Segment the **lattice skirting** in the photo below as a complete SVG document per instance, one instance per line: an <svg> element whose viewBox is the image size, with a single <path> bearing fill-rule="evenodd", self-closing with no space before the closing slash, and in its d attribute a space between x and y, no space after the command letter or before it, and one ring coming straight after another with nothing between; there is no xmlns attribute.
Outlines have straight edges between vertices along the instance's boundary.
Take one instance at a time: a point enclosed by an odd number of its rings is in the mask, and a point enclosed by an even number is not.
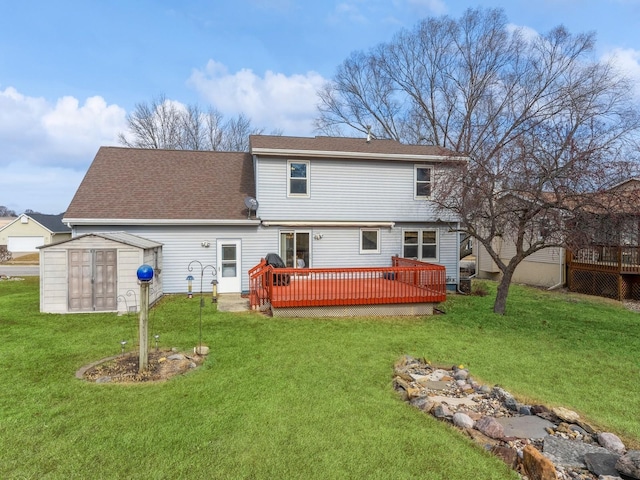
<svg viewBox="0 0 640 480"><path fill-rule="evenodd" d="M409 303L407 304L356 305L354 306L335 306L272 308L272 313L273 317L347 317L364 316L368 317L383 316L412 316L433 315L434 304L430 303Z"/></svg>
<svg viewBox="0 0 640 480"><path fill-rule="evenodd" d="M610 273L581 270L569 270L569 287L571 291L585 294L598 296L615 299L627 299L640 300L640 278L637 276L620 276L614 273Z"/></svg>

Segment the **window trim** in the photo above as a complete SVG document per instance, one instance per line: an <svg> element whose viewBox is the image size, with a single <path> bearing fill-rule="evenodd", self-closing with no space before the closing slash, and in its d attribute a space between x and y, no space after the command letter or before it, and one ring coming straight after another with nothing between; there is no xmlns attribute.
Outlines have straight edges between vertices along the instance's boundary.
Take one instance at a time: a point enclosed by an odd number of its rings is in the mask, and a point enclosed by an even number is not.
<svg viewBox="0 0 640 480"><path fill-rule="evenodd" d="M287 197L296 198L310 198L310 161L306 160L287 160ZM291 166L294 164L306 164L306 177L304 178L306 181L306 187L305 189L306 193L291 193L291 181L295 179L296 180L302 180L301 178L291 177Z"/></svg>
<svg viewBox="0 0 640 480"><path fill-rule="evenodd" d="M417 254L418 252L417 260L427 262L439 262L440 241L439 228L407 228L402 230L402 258L415 258L413 257L405 257L405 232L418 232ZM435 244L425 244L428 245L435 245L436 257L431 257L423 258L422 253L423 241L422 243L423 236L423 232L435 232Z"/></svg>
<svg viewBox="0 0 640 480"><path fill-rule="evenodd" d="M380 228L361 228L359 233L360 245L360 254L370 255L371 254L380 254ZM363 246L364 242L363 241L363 234L366 232L376 232L376 249L364 249Z"/></svg>
<svg viewBox="0 0 640 480"><path fill-rule="evenodd" d="M433 189L434 173L434 169L432 165L416 164L414 167L414 199L433 199ZM418 195L418 184L420 183L429 184L430 193L428 196ZM419 181L418 178L418 169L425 169L429 170L429 182Z"/></svg>

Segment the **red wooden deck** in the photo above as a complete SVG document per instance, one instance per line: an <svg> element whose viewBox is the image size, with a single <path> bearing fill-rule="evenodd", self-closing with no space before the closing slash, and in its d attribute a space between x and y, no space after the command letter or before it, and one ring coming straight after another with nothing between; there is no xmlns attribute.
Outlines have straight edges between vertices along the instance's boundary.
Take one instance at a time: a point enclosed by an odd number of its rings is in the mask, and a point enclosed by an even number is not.
<svg viewBox="0 0 640 480"><path fill-rule="evenodd" d="M393 257L391 267L337 268L307 269L281 268L276 269L268 265L264 261L249 271L250 281L250 302L253 310L268 304L275 308L391 304L426 303L437 303L446 300L446 272L443 266Z"/></svg>

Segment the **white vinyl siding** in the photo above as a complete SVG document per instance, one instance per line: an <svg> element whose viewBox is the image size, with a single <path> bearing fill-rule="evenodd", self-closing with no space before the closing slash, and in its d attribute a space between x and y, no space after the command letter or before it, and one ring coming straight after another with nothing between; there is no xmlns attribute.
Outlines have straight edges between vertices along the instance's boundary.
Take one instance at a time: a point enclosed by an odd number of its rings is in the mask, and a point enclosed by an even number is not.
<svg viewBox="0 0 640 480"><path fill-rule="evenodd" d="M242 291L246 292L249 288L248 270L256 265L270 252L278 253L278 239L277 230L268 230L255 226L138 226L107 225L103 226L75 227L75 235L92 232L125 231L163 244L163 262L162 269L164 293L183 293L187 291L186 277L191 273L186 269L192 260L198 260L204 265L216 266L217 254L215 246L218 239L241 239L242 283ZM212 270L208 268L204 273L203 290L209 292L212 278ZM200 278L193 285L194 293L199 293ZM207 242L211 246L203 247L203 242Z"/></svg>
<svg viewBox="0 0 640 480"><path fill-rule="evenodd" d="M421 222L438 219L445 221L458 221L453 215L438 210L432 201L415 198L414 162L360 161L356 162L337 159L315 159L310 161L309 197L288 197L288 161L261 157L256 160L258 174L256 192L260 206L259 215L262 220L315 221L370 221ZM434 166L432 175L437 176L437 170Z"/></svg>

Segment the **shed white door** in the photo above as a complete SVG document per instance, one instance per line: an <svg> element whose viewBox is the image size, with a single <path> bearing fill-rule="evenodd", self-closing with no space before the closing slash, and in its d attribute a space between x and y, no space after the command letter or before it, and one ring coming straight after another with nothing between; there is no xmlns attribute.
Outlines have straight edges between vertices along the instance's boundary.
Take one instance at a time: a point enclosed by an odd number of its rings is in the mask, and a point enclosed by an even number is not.
<svg viewBox="0 0 640 480"><path fill-rule="evenodd" d="M69 311L107 311L116 309L117 253L115 249L96 250L90 249L71 249L69 253L69 261L68 265L69 273L68 281L69 301Z"/></svg>
<svg viewBox="0 0 640 480"><path fill-rule="evenodd" d="M9 236L7 239L7 249L11 252L36 252L38 251L36 247L44 245L45 241L43 236Z"/></svg>
<svg viewBox="0 0 640 480"><path fill-rule="evenodd" d="M217 269L218 293L241 293L242 288L241 275L241 240L217 240Z"/></svg>

